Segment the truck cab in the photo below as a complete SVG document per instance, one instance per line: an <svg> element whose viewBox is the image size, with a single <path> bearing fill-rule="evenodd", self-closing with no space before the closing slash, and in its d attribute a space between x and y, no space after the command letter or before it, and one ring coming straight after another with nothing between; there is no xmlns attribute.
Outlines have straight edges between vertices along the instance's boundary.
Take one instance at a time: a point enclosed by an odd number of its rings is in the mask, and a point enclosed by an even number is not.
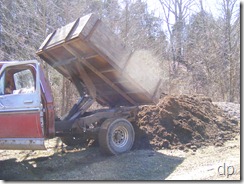
<svg viewBox="0 0 244 184"><path fill-rule="evenodd" d="M84 95L73 107L68 114L63 120L55 121L54 116L54 109L53 100L50 87L46 80L42 69L39 63L35 60L29 61L16 61L0 62L0 149L23 150L46 150L44 140L57 136L60 137L64 144L71 146L85 142L87 138L98 138L100 147L105 154L119 154L130 150L134 141L134 132L133 127L129 121L130 117L134 119L135 107L121 107L110 109L95 110L94 112L85 112L95 100L88 95Z"/></svg>
<svg viewBox="0 0 244 184"><path fill-rule="evenodd" d="M0 62L0 149L27 149L36 150L45 149L44 142L45 138L54 136L54 116L53 101L50 89L45 80L43 72L39 63L34 60L29 61L22 61Z"/></svg>

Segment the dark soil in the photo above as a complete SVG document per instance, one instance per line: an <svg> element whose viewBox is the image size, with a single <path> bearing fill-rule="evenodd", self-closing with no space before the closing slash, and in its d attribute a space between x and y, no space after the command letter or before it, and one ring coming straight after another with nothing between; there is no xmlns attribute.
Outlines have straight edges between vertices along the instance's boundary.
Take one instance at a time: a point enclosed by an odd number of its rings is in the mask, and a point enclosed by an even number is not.
<svg viewBox="0 0 244 184"><path fill-rule="evenodd" d="M239 130L238 122L225 116L222 110L212 103L211 99L201 96L190 96L182 95L180 96L166 96L161 99L157 105L141 106L138 113L135 124L136 138L134 146L135 149L146 149L150 148L155 149L172 149L177 148L183 150L192 149L193 151L202 146L212 145L221 146L225 141L234 137Z"/></svg>

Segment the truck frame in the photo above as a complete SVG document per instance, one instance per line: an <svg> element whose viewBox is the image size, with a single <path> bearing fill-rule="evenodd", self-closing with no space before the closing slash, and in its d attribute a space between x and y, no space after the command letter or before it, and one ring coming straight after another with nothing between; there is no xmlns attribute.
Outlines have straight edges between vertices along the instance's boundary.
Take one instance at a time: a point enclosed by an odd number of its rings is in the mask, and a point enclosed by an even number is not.
<svg viewBox="0 0 244 184"><path fill-rule="evenodd" d="M157 102L159 98L159 88L161 83L161 79L149 81L150 86L145 86L140 83L140 66L134 68L132 73L130 72L134 62L133 53L129 47L125 46L121 40L103 24L101 20L94 14L89 14L71 23L56 30L48 36L37 51L37 55L46 62L63 75L74 84L80 94L80 98L63 119L55 119L54 103L49 83L46 79L42 68L37 60L23 61L6 61L0 62L0 149L45 149L44 140L58 136L67 145L73 145L85 143L89 139L98 139L99 144L102 152L113 155L129 151L133 145L135 137L135 133L132 123L135 119L139 105L152 104ZM88 110L95 101L104 106L104 108L92 111ZM142 71L143 75L146 75L146 71ZM136 78L133 73L137 74ZM11 93L8 88L11 88Z"/></svg>

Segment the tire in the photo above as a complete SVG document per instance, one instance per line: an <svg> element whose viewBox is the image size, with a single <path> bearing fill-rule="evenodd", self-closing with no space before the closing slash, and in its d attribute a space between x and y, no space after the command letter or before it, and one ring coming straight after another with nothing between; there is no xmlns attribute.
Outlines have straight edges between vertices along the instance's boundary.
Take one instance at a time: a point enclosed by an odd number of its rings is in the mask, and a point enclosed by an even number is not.
<svg viewBox="0 0 244 184"><path fill-rule="evenodd" d="M101 125L99 133L98 138L99 143L101 152L102 152L109 155L115 155L130 151L134 143L135 135L134 129L131 123L125 119L120 118L120 119L111 120L111 119L106 120L106 121Z"/></svg>

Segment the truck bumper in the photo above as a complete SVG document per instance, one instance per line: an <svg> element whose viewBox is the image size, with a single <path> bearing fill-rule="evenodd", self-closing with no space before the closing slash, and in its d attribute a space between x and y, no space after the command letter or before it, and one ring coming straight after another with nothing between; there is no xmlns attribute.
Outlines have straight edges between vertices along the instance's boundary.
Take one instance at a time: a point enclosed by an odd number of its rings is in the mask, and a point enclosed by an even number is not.
<svg viewBox="0 0 244 184"><path fill-rule="evenodd" d="M0 149L20 150L44 150L46 149L44 143L44 138L0 138Z"/></svg>

